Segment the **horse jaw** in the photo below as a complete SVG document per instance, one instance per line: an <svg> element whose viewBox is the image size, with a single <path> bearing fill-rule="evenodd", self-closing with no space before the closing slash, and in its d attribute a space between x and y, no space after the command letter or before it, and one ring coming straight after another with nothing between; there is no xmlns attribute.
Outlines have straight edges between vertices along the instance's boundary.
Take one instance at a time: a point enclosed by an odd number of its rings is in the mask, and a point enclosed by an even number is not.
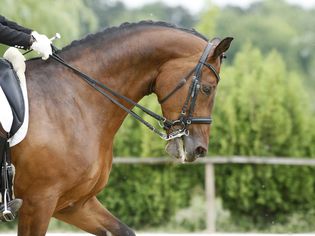
<svg viewBox="0 0 315 236"><path fill-rule="evenodd" d="M189 155L187 155L187 153L184 142L182 137L180 137L169 141L167 144L165 149L168 154L169 155L176 158L181 160L182 163L191 162L195 160L195 158L191 158L191 156Z"/></svg>

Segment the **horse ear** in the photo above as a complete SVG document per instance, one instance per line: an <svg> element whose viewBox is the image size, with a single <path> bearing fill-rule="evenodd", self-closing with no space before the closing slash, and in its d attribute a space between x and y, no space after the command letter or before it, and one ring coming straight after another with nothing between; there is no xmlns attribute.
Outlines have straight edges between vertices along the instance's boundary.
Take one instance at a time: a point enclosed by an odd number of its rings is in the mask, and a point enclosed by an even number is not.
<svg viewBox="0 0 315 236"><path fill-rule="evenodd" d="M216 47L211 57L212 60L215 60L216 59L229 49L231 43L233 39L233 37L227 37L225 38L221 41L220 42Z"/></svg>

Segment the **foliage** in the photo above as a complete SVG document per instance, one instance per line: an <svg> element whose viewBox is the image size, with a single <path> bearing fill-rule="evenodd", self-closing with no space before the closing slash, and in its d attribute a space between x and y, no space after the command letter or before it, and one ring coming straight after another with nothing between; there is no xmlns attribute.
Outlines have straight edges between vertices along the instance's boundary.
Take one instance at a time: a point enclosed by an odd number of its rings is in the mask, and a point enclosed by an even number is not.
<svg viewBox="0 0 315 236"><path fill-rule="evenodd" d="M277 52L273 51L264 57L259 50L247 45L237 54L233 67L225 68L222 81L219 92L218 91L214 117L217 117L214 129L212 133L212 148L217 150L218 154L242 155L283 156L309 156L314 155L314 148L310 145L312 137L312 133L309 129L312 123L312 115L310 107L310 100L305 92L300 79L296 74L287 70L283 61Z"/></svg>
<svg viewBox="0 0 315 236"><path fill-rule="evenodd" d="M86 4L93 10L98 18L101 27L106 27L120 24L126 22L135 22L143 20L147 20L164 21L168 22L189 28L193 26L195 22L195 17L191 15L188 10L180 6L176 7L171 7L159 2L147 4L140 8L131 9L127 9L123 3L119 1L115 2L100 0L92 0L94 1L85 0Z"/></svg>
<svg viewBox="0 0 315 236"><path fill-rule="evenodd" d="M92 11L84 5L83 0L72 0L64 1L60 0L48 1L26 0L0 0L1 8L1 14L7 18L27 27L47 35L48 37L52 36L57 32L61 33L62 38L54 43L58 46L70 43L72 40L77 39L88 32L96 30L97 26L97 20Z"/></svg>
<svg viewBox="0 0 315 236"><path fill-rule="evenodd" d="M3 222L3 225L0 221L0 232L3 231L7 231L5 232L10 231L11 231L15 229L16 227L16 222L7 222L5 225Z"/></svg>
<svg viewBox="0 0 315 236"><path fill-rule="evenodd" d="M196 25L196 29L200 32L201 32L210 38L214 36L212 35L215 35L215 31L218 18L220 14L220 10L216 7L214 6L209 8L202 13L200 18L200 22Z"/></svg>
<svg viewBox="0 0 315 236"><path fill-rule="evenodd" d="M150 132L148 128L133 118L128 116L124 122L122 128L120 128L115 138L114 152L114 156L130 156L153 157L160 157L165 155L164 148L165 142L160 139L154 132ZM144 98L140 103L142 106L147 107L159 114L161 114L160 106L156 99L156 95L151 95ZM135 108L136 112L147 121L153 125L158 128L159 126L158 122L153 118L142 111Z"/></svg>
<svg viewBox="0 0 315 236"><path fill-rule="evenodd" d="M308 157L315 156L314 141L314 131L310 129L314 124L310 107L310 101L305 93L299 77L286 69L284 62L278 53L274 51L265 56L258 50L247 44L236 56L233 67L228 67L224 72L223 79L218 93L214 115L215 125L212 130L211 153L218 155L277 156L298 156ZM315 169L310 167L302 167L239 165L224 165L216 168L218 194L222 197L224 206L228 208L237 221L242 217L248 221L264 228L273 220L282 223L287 220L287 215L299 210L314 208L315 189L314 188L315 178L312 174Z"/></svg>
<svg viewBox="0 0 315 236"><path fill-rule="evenodd" d="M197 29L212 38L215 31L221 36L232 35L236 38L229 54L230 58L234 58L233 67L224 67L214 113L215 123L212 130L210 149L212 155L310 156L314 156L314 133L310 128L314 123L308 97L298 75L306 65L301 58L301 50L312 51L312 40L307 41L304 36L309 29L304 22L310 12L295 7L291 7L281 1L277 2L266 1L253 5L247 9L242 9L229 7L221 10L213 7L203 13ZM251 229L252 225L269 228L276 224L283 224L291 219L285 216L294 213L296 209L302 210L313 207L314 181L311 168L276 167L266 166L221 166L216 168L218 194L223 200L224 206L231 211L232 216L244 229ZM125 183L117 189L117 185L110 184L101 197L108 207L119 216L126 217L125 221L137 227L143 225L148 227L160 225L172 218L175 225L175 210L179 207L163 200L156 189L160 189L162 182L157 182L159 174L143 167L133 169L133 176L145 176L148 184L141 182L141 188L134 187L135 183L121 180L122 176L128 176L128 171L117 171L118 167L114 167L110 183ZM128 118L116 136L115 156L163 156L164 144L152 133L132 119ZM126 200L135 204L134 208L124 207L122 197L111 197L121 194L125 196L129 189L139 189L133 194L138 200ZM148 105L156 111L159 110L153 96L142 101L143 105ZM136 12L129 11L122 17L118 17L115 21L123 19L133 20L137 18L127 16ZM153 199L159 204L145 205L146 199L152 195L157 197ZM201 185L203 178L203 171L194 184ZM286 17L278 16L279 9L285 9ZM248 45L241 48L245 41L252 41L255 47ZM188 199L179 205L187 207L192 199ZM151 210L143 212L140 209L154 209L157 216L151 215ZM164 210L165 206L174 206L166 215ZM117 16L122 4L115 7ZM292 16L302 16L301 12L306 13L305 17L292 18ZM295 42L304 41L303 47ZM142 19L148 17L143 13ZM143 117L150 119L140 112ZM156 180L153 183L151 177ZM174 215L170 218L170 212ZM269 53L273 49L277 50Z"/></svg>
<svg viewBox="0 0 315 236"><path fill-rule="evenodd" d="M207 229L206 228L206 222L205 218L207 209L203 206L205 206L205 195L203 190L199 188L195 188L192 194L192 199L191 197L189 206L178 211L176 213L172 218L169 224L171 228L174 228L171 230L177 229L178 231L183 230L194 232Z"/></svg>
<svg viewBox="0 0 315 236"><path fill-rule="evenodd" d="M217 232L232 232L230 233L238 232L242 232L246 233L250 232L271 233L279 233L288 234L306 232L314 232L315 228L313 223L315 219L314 209L299 211L297 211L290 215L287 215L287 219L285 223L275 220L270 219L269 223L257 227L257 222L253 222L251 218L241 216L236 219L232 219L230 213L226 209L222 209L220 204L216 206L220 209L220 213L217 217Z"/></svg>
<svg viewBox="0 0 315 236"><path fill-rule="evenodd" d="M203 168L200 166L189 166L167 165L156 166L134 165L114 165L108 185L105 189L99 196L104 205L115 215L119 217L122 221L137 229L143 229L147 227L158 226L168 223L172 216L180 209L188 206L191 197L189 193L193 191L203 174Z"/></svg>
<svg viewBox="0 0 315 236"><path fill-rule="evenodd" d="M107 208L121 219L128 224L138 229L157 227L169 224L170 221L175 222L174 216L180 209L188 206L192 200L192 195L187 194L195 189L196 187L203 188L203 177L204 175L202 166L181 166L175 165L149 166L141 165L134 166L114 165L110 177L109 184L99 196L99 198ZM127 156L158 157L165 156L164 148L165 144L157 135L150 131L143 125L136 121L131 117L127 117L115 138L114 153L115 156ZM141 105L148 107L156 112L161 114L161 110L154 94L141 100ZM139 115L151 123L158 127L158 123L151 117L136 109ZM192 224L185 230L197 228L204 223L201 219L196 219L196 223ZM199 216L203 217L204 215L201 211Z"/></svg>
<svg viewBox="0 0 315 236"><path fill-rule="evenodd" d="M217 35L223 37L227 35L235 37L232 47L228 54L230 58L234 58L233 67L225 68L223 78L217 97L216 106L214 113L215 124L212 130L210 149L212 153L218 155L295 156L314 157L314 150L315 136L313 127L315 123L313 116L315 103L307 96L308 91L314 91L314 46L314 9L307 10L294 6L289 5L283 1L273 1L267 0L252 4L249 8L227 7L223 8L215 18ZM274 224L280 227L286 222L290 222L295 212L303 212L307 209L314 209L314 185L313 168L302 167L296 168L291 167L261 166L218 166L216 170L218 195L223 198L224 206L231 211L237 225L249 229L254 226L276 231ZM203 20L197 25L207 36L212 36L212 30L208 31L202 28L209 22ZM242 46L247 42L251 42L256 48L248 46ZM301 82L312 86L303 87Z"/></svg>
<svg viewBox="0 0 315 236"><path fill-rule="evenodd" d="M138 130L140 129L140 123L131 117L129 115L124 122L123 125L124 128L120 128L115 138L114 153L115 156L138 156L142 151L141 146L142 138L139 134Z"/></svg>
<svg viewBox="0 0 315 236"><path fill-rule="evenodd" d="M312 116L310 101L297 74L287 69L281 56L274 50L265 56L250 44L246 44L236 56L232 66L224 66L214 111L214 118L215 122L212 129L210 148L211 155L285 156L308 157L315 156L315 149L313 145L315 138L315 132L309 129L314 123ZM216 183L218 194L223 200L224 207L230 210L233 219L242 224L242 227L249 229L254 225L263 228L272 226L271 222L282 224L289 220L288 215L292 215L297 210L313 209L314 205L314 192L315 179L312 175L313 168L305 167L300 167L240 165L225 165L216 167ZM139 156L163 156L163 143L143 126L139 126L137 131L133 130L132 135L136 132L141 139L135 139L140 151ZM150 97L142 103L157 111L158 109L157 103L152 101L155 97ZM123 126L119 132L116 140L125 139L122 134L127 129ZM203 173L200 173L200 177L195 183L200 184L203 180ZM111 176L113 182L119 183L120 181ZM160 201L160 205L169 205L165 202ZM196 223L189 228L195 230ZM154 225L149 220L148 226ZM129 186L125 189L134 189ZM147 189L143 192L148 193ZM142 187L146 187L145 183Z"/></svg>
<svg viewBox="0 0 315 236"><path fill-rule="evenodd" d="M140 128L141 133L143 134L142 137L142 141L141 145L142 147L142 151L141 156L161 157L166 155L165 154L164 148L166 143L159 138L158 138L156 134L152 132L148 132L148 130L143 124ZM155 95L151 95L151 96L145 99L143 99L142 103L145 107L149 107L153 110L159 114L162 114L160 106ZM146 114L142 116L153 125L154 123L156 127L160 127L157 121L153 118Z"/></svg>
<svg viewBox="0 0 315 236"><path fill-rule="evenodd" d="M275 1L269 0L252 3L248 8L230 7L226 7L220 10L219 14L215 18L215 27L216 35L222 37L231 36L235 37L232 47L228 54L233 58L245 42L250 42L257 47L264 53L268 52L275 49L281 54L286 64L303 75L302 79L307 85L311 85L310 90L314 92L315 78L314 67L315 37L314 30L315 24L314 13L315 9L304 9L300 7L293 6L282 0ZM198 24L199 29L206 25L210 21L204 21L203 17ZM203 32L210 36L214 36L209 32L206 30L201 32ZM209 18L212 14L207 14Z"/></svg>

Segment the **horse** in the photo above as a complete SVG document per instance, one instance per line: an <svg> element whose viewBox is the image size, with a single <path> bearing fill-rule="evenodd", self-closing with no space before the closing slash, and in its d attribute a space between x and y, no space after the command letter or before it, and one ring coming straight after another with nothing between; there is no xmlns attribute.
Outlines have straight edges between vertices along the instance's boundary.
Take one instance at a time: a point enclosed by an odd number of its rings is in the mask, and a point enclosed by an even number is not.
<svg viewBox="0 0 315 236"><path fill-rule="evenodd" d="M73 70L50 58L49 60L31 59L26 61L26 74L30 109L29 128L26 138L19 144L12 148L12 161L16 169L14 184L15 196L23 200L23 204L19 212L18 236L40 236L45 234L52 217L75 226L87 232L97 235L105 235L108 231L117 236L135 235L134 231L114 216L95 197L105 186L109 178L113 159L113 138L128 113L110 100L105 98L86 83ZM166 130L168 134L175 133L178 126L183 127L177 121L184 103L188 107L194 106L190 112L192 117L205 117L184 123L185 129L181 134L168 139L166 151L172 156L191 161L206 154L210 135L210 119L223 55L229 48L232 38L219 39L215 38L209 42L207 38L193 30L184 29L162 22L146 22L127 23L117 27L109 28L73 42L58 52L58 56L71 65L125 97L137 102L146 95L155 93L161 104L163 117L174 121L172 127ZM198 94L195 100L191 99L192 84L197 78L190 73L199 64L200 83L197 83L193 92ZM135 106L119 96L118 101L126 107L130 109ZM206 47L208 48L201 65L200 61ZM183 77L187 79L183 83L177 84Z"/></svg>

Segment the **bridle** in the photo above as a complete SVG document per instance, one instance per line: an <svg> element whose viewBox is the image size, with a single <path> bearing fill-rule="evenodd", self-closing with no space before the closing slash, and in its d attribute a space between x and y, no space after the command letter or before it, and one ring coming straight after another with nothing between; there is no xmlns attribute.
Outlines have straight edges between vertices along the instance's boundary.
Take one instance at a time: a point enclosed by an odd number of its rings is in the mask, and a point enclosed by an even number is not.
<svg viewBox="0 0 315 236"><path fill-rule="evenodd" d="M169 120L138 104L127 97L114 91L104 84L90 77L67 63L57 54L58 50L53 46L54 52L50 57L71 70L92 87L126 112L146 126L155 133L165 140L171 140L185 135L188 136L189 132L188 127L192 124L212 124L212 117L192 117L200 87L200 85L202 74L202 69L205 65L215 76L218 83L220 78L215 68L210 64L206 62L209 54L213 46L213 44L209 41L202 55L194 69L185 77L184 81L180 81L178 85L164 98L160 100L161 105L164 102L185 84L191 76L193 74L191 86L190 85L187 97L181 111L179 118L176 120ZM165 131L170 131L165 134L145 120L133 111L122 104L117 98L122 99L138 108L158 121L160 125Z"/></svg>
<svg viewBox="0 0 315 236"><path fill-rule="evenodd" d="M193 113L195 108L197 97L201 86L202 70L203 66L205 66L216 76L217 84L220 80L220 76L214 67L210 64L206 62L209 54L213 46L214 45L209 41L198 63L192 71L183 79L182 79L172 91L162 99L158 102L161 104L168 100L168 99L186 83L193 73L192 81L184 104L181 111L180 115L178 119L172 122L172 126L166 129L170 129L175 126L179 126L181 128L173 132L168 135L170 139L173 139L184 135L188 136L189 134L188 126L192 124L211 124L213 120L211 117L193 117Z"/></svg>

